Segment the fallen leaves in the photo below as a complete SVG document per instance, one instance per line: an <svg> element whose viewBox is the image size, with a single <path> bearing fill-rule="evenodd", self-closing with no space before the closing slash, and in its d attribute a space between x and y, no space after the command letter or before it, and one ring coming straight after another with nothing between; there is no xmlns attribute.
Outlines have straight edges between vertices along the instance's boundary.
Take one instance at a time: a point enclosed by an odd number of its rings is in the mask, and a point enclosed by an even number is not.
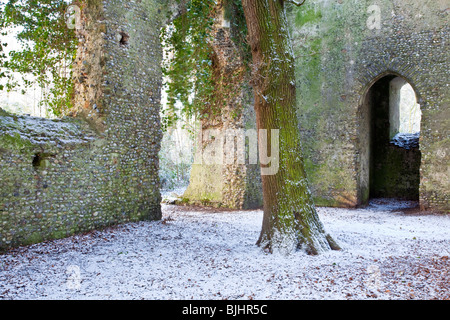
<svg viewBox="0 0 450 320"><path fill-rule="evenodd" d="M389 289L389 294L395 297L405 296L410 299L421 299L425 295L427 300L435 299L440 300L450 300L450 282L449 278L450 262L448 256L435 256L433 257L423 257L419 260L409 257L391 257L383 264L382 268L385 275L383 280L392 286Z"/></svg>

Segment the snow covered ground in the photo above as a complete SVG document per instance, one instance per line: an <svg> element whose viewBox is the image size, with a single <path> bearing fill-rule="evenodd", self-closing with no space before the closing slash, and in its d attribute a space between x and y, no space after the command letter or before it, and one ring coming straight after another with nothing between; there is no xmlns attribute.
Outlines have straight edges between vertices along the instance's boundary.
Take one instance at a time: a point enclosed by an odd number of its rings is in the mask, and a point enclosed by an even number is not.
<svg viewBox="0 0 450 320"><path fill-rule="evenodd" d="M377 200L365 209L317 208L326 229L341 244L342 250L329 252L318 256L308 256L300 251L287 256L265 253L255 245L261 227L262 211L227 211L216 209L188 208L163 204L163 221L133 223L64 239L11 250L0 256L0 299L296 299L450 299L450 234L450 217L403 212L399 209L407 208L411 203Z"/></svg>

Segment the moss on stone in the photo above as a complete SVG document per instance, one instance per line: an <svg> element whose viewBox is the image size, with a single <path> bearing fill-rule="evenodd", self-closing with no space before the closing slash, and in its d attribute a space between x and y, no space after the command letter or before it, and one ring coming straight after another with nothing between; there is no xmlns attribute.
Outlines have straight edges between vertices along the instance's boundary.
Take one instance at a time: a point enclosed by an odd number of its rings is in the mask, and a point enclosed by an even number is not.
<svg viewBox="0 0 450 320"><path fill-rule="evenodd" d="M40 232L33 232L24 239L23 244L25 245L29 245L39 243L43 241L44 239Z"/></svg>
<svg viewBox="0 0 450 320"><path fill-rule="evenodd" d="M305 8L301 8L304 10L297 10L296 13L294 21L295 22L295 26L300 28L301 27L308 23L315 22L316 22L322 18L322 12L313 7L307 6L305 4Z"/></svg>
<svg viewBox="0 0 450 320"><path fill-rule="evenodd" d="M16 150L22 152L30 152L33 147L32 143L28 140L27 139L23 139L19 133L15 133L12 135L8 134L4 133L6 134L0 135L0 148L8 150Z"/></svg>

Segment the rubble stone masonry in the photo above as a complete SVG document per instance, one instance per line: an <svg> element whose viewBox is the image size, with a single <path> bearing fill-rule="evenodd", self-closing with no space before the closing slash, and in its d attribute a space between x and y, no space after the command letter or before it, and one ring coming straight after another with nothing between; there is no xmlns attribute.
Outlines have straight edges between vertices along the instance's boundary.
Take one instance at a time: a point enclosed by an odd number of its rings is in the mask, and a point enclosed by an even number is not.
<svg viewBox="0 0 450 320"><path fill-rule="evenodd" d="M75 106L71 115L62 119L53 120L12 115L0 110L0 249L54 239L130 221L159 219L161 215L158 173L158 155L162 133L160 127L160 106L162 77L160 64L162 56L159 37L161 8L158 0L129 1L107 0L87 0L82 8L81 29L77 31L80 39L80 45L74 67L75 89Z"/></svg>

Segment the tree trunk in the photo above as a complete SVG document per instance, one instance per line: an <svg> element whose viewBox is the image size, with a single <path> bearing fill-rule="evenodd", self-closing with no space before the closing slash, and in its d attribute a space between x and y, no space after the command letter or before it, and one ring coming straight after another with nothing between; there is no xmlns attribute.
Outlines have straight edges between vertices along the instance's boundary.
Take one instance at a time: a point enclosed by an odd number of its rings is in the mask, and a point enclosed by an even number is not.
<svg viewBox="0 0 450 320"><path fill-rule="evenodd" d="M294 69L294 58L289 36L287 21L285 14L284 0L242 0L248 28L248 37L252 52L253 62L253 86L255 98L255 108L258 130L267 129L269 133L273 129L278 129L279 166L278 173L262 175L262 182L264 202L264 216L261 234L257 244L271 252L276 251L288 253L296 249L303 249L309 254L316 254L331 249L339 250L339 246L325 231L316 211L309 189L304 169L301 151L300 135L295 108L296 102L296 93ZM272 149L270 136L267 149ZM266 169L261 164L262 172Z"/></svg>

